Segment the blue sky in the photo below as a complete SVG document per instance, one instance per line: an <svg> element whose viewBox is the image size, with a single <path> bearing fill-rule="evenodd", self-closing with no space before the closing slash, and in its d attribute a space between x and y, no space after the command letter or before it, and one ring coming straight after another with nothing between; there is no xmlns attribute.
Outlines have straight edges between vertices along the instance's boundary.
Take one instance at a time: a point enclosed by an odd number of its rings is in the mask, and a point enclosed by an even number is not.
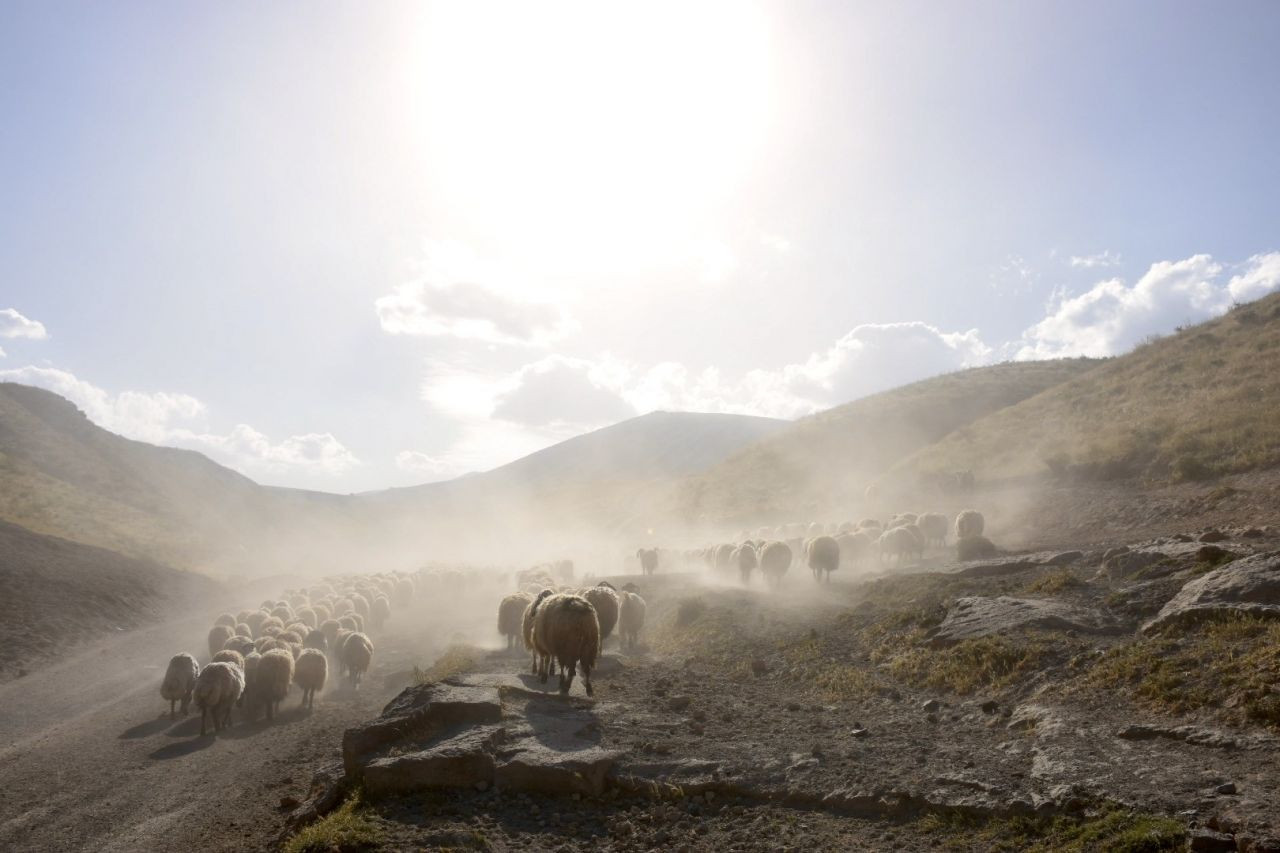
<svg viewBox="0 0 1280 853"><path fill-rule="evenodd" d="M134 437L195 448L264 482L345 492L420 482L496 465L566 436L654 408L728 411L792 417L940 371L1007 358L1111 353L1279 286L1280 6L1274 3L537 4L39 4L0 5L0 378L45 385L69 396L99 423Z"/></svg>

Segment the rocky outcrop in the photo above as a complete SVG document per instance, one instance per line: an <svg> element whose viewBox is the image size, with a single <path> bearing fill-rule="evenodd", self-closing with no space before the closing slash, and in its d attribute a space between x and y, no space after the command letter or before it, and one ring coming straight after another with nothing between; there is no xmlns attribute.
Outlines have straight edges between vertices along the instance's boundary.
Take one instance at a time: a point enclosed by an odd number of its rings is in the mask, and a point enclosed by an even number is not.
<svg viewBox="0 0 1280 853"><path fill-rule="evenodd" d="M1099 634L1116 634L1125 630L1122 625L1104 613L1058 600L1024 599L1005 596L993 597L972 596L958 599L948 610L943 622L934 631L930 639L934 645L945 645L968 639L1006 633L1016 629L1044 629Z"/></svg>
<svg viewBox="0 0 1280 853"><path fill-rule="evenodd" d="M1236 613L1280 617L1280 552L1270 552L1240 559L1217 568L1200 577L1190 581L1142 628L1144 632L1150 633L1171 625L1191 623L1205 619Z"/></svg>

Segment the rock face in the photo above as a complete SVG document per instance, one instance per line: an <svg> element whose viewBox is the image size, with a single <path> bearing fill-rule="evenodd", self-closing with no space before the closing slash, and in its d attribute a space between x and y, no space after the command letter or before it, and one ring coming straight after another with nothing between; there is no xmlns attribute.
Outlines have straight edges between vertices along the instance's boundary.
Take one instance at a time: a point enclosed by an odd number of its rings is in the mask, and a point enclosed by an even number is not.
<svg viewBox="0 0 1280 853"><path fill-rule="evenodd" d="M1100 573L1116 580L1127 578L1152 565L1167 559L1167 555L1160 551L1126 551L1105 559Z"/></svg>
<svg viewBox="0 0 1280 853"><path fill-rule="evenodd" d="M1122 632L1123 626L1103 613L1056 600L1022 599L1004 596L994 597L972 597L959 598L950 609L941 625L934 632L930 641L936 645L946 645L963 640L1003 633L1020 628L1030 628L1079 631L1084 633L1111 634Z"/></svg>
<svg viewBox="0 0 1280 853"><path fill-rule="evenodd" d="M1143 626L1143 631L1149 633L1172 624L1185 624L1216 616L1234 613L1265 615L1280 618L1280 551L1256 555L1231 562L1185 584L1154 618Z"/></svg>
<svg viewBox="0 0 1280 853"><path fill-rule="evenodd" d="M524 690L513 676L508 683L485 676L465 676L435 684L408 688L392 701L378 719L345 732L343 746L344 767L348 780L362 780L367 790L376 795L431 788L497 787L508 790L555 794L574 793L595 796L603 791L606 778L623 753L600 746L601 730L593 708L560 698Z"/></svg>

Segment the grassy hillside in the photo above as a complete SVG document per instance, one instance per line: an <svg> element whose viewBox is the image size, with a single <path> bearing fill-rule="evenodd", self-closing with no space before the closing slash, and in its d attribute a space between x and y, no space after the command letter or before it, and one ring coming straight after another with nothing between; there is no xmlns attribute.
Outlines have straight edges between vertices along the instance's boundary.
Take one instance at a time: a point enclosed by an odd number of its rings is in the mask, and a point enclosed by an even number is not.
<svg viewBox="0 0 1280 853"><path fill-rule="evenodd" d="M801 420L784 431L759 442L682 485L674 513L691 521L751 522L757 519L792 520L837 503L856 501L868 485L903 458L984 417L1088 373L1100 364L1097 360L1071 359L1045 362L1007 363L952 373L876 394ZM974 467L956 464L954 470Z"/></svg>
<svg viewBox="0 0 1280 853"><path fill-rule="evenodd" d="M5 602L5 618L0 620L0 645L7 651L0 663L0 681L18 674L22 669L107 632L132 628L165 618L175 610L220 593L217 584L202 575L178 571L155 562L127 557L115 552L33 532L16 525L0 522L0 601Z"/></svg>
<svg viewBox="0 0 1280 853"><path fill-rule="evenodd" d="M922 472L971 467L984 479L1046 474L1087 480L1141 477L1157 480L1194 480L1280 465L1280 293L1236 308L1222 317L1154 341L1031 398L973 423L900 463L904 471Z"/></svg>

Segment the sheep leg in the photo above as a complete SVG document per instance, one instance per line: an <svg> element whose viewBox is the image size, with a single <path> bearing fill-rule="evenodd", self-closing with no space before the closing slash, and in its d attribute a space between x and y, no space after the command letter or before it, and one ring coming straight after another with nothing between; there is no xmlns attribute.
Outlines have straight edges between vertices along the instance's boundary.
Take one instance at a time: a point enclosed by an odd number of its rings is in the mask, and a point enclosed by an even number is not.
<svg viewBox="0 0 1280 853"><path fill-rule="evenodd" d="M590 667L584 663L582 668L583 670L583 680L587 696L593 696L593 688L590 676Z"/></svg>
<svg viewBox="0 0 1280 853"><path fill-rule="evenodd" d="M183 716L186 716L189 710L189 706L192 698L192 693L189 691L183 696L180 709Z"/></svg>
<svg viewBox="0 0 1280 853"><path fill-rule="evenodd" d="M171 703L170 716L171 719L176 716L176 700L171 699Z"/></svg>
<svg viewBox="0 0 1280 853"><path fill-rule="evenodd" d="M208 708L201 708L201 731L200 733L201 737L206 736L206 723L208 715Z"/></svg>

